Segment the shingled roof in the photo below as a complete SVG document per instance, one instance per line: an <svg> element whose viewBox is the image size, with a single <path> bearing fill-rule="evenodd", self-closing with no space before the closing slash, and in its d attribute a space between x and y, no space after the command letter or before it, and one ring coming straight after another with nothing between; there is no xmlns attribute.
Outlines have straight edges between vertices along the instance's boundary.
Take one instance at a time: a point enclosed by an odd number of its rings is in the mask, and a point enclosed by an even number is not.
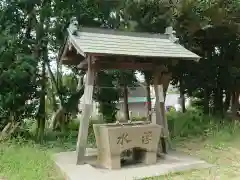
<svg viewBox="0 0 240 180"><path fill-rule="evenodd" d="M163 34L138 33L132 32L127 32L111 30L104 29L82 28L74 33L69 29L68 30L69 33L68 42L69 43L74 46L76 50L81 56L86 57L87 54L115 55L129 56L148 57L176 58L181 59L189 60L193 60L197 61L200 57L194 53L188 50L182 46L170 40L169 35Z"/></svg>

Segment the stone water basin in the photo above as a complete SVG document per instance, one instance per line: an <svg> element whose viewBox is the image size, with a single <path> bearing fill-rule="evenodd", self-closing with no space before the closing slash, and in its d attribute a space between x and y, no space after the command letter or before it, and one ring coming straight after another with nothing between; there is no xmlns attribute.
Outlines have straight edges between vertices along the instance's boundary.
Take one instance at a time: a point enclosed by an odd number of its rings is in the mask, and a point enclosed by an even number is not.
<svg viewBox="0 0 240 180"><path fill-rule="evenodd" d="M160 136L162 129L161 125L154 124L147 122L133 122L129 123L125 123L119 124L114 123L110 124L94 124L93 127L96 139L97 148L98 152L98 164L104 168L113 169L117 169L121 168L121 153L126 150L133 149L140 149L142 150L139 156L143 163L148 164L152 164L156 163L157 159L157 153Z"/></svg>

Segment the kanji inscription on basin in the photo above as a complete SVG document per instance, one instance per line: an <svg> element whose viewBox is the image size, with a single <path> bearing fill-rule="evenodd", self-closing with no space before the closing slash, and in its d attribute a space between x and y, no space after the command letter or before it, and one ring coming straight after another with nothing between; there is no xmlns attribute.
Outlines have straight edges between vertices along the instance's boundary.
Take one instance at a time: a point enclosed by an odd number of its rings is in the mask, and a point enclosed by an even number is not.
<svg viewBox="0 0 240 180"><path fill-rule="evenodd" d="M123 133L122 135L117 138L117 144L125 145L124 144L124 143L128 143L132 141L130 139L129 141L128 133Z"/></svg>
<svg viewBox="0 0 240 180"><path fill-rule="evenodd" d="M150 131L144 132L144 135L142 137L142 143L145 144L149 144L152 139L152 132Z"/></svg>

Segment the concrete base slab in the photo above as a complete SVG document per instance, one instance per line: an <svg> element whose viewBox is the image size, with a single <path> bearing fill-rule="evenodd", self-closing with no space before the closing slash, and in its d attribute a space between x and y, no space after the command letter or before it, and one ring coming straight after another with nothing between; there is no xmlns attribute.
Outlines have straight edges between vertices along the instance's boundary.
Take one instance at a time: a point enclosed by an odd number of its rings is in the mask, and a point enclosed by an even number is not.
<svg viewBox="0 0 240 180"><path fill-rule="evenodd" d="M96 161L97 157L97 153L96 149L87 149L86 156L86 164L80 165L76 165L76 152L67 152L59 153L54 156L54 159L57 165L66 177L66 180L78 180L82 179L91 180L113 180L111 179L120 180L132 180L164 175L171 173L174 173L189 170L213 167L204 161L191 157L179 152L173 152L175 151L170 152L162 157L158 159L157 164L147 166L142 164L132 165L125 166L118 170L110 170L101 168L97 166Z"/></svg>

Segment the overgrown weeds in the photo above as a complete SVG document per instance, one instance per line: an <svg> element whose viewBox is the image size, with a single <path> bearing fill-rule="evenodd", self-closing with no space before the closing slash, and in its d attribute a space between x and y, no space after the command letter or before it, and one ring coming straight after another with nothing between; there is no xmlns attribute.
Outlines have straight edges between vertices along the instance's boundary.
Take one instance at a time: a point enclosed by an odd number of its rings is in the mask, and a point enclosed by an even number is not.
<svg viewBox="0 0 240 180"><path fill-rule="evenodd" d="M207 116L197 110L191 110L185 113L172 112L168 113L169 128L172 137L177 148L204 159L209 162L217 165L225 173L229 173L233 176L236 168L240 166L238 162L240 143L238 143L240 135L240 126L238 122L234 122L228 119L219 119L215 117ZM43 145L37 144L34 139L34 123L25 124L22 129L26 131L5 142L0 144L0 177L8 177L9 180L17 180L21 179L26 180L62 180L61 173L55 170L55 166L52 160L52 153L63 151L75 150L79 124L76 120L69 124L68 130L65 132L54 132L49 129L46 130L46 132ZM202 173L202 172L195 171L192 173L187 173L167 176L167 179L192 179L202 177L199 179L205 179L210 175L206 172ZM92 125L93 124L102 122L97 120L92 120L89 129L89 146L95 146L95 140ZM229 157L236 164L230 169L225 166L223 168L221 163L228 162ZM215 171L210 173L213 178ZM165 179L161 177L155 179ZM232 154L228 154L231 150Z"/></svg>
<svg viewBox="0 0 240 180"><path fill-rule="evenodd" d="M186 138L199 136L206 137L213 135L219 131L224 129L230 133L234 133L234 131L239 129L240 125L232 120L227 118L221 119L218 117L211 116L207 115L205 115L200 111L196 109L192 109L184 113L174 112L174 111L167 114L169 127L169 130L172 138Z"/></svg>

